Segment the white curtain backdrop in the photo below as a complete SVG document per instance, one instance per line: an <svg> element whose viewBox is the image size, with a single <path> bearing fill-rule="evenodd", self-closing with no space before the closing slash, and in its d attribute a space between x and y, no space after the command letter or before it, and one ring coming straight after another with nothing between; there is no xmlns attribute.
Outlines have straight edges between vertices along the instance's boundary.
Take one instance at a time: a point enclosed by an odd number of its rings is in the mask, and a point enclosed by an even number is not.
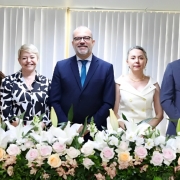
<svg viewBox="0 0 180 180"><path fill-rule="evenodd" d="M11 74L19 70L20 68L17 58L17 54L18 50L22 44L34 44L38 49L40 53L40 61L38 64L37 70L39 73L51 78L54 66L57 61L65 57L65 34L66 32L65 27L66 9L50 8L45 8L13 7L0 7L0 20L1 24L0 33L0 70L7 75Z"/></svg>
<svg viewBox="0 0 180 180"><path fill-rule="evenodd" d="M70 9L70 10L55 8L14 7L0 7L0 20L1 24L0 33L0 70L7 75L11 74L20 69L20 68L17 58L17 52L22 44L29 43L36 45L40 53L40 61L36 70L51 79L54 67L57 61L74 55L74 51L71 44L73 30L80 25L88 26L93 31L93 36L96 41L93 51L95 55L113 64L114 68L115 78L119 77L122 74L126 74L128 70L126 63L126 58L128 49L133 46L138 45L142 46L147 51L148 61L145 74L153 77L161 84L164 71L168 63L177 59L180 57L180 12L154 12L106 11L82 10ZM162 131L165 131L166 121L161 122Z"/></svg>

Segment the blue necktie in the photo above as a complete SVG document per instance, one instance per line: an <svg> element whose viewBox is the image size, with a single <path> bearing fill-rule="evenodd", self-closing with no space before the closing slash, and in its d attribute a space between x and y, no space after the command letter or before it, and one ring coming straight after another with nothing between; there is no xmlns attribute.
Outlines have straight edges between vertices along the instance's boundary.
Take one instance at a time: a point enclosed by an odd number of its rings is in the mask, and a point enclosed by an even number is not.
<svg viewBox="0 0 180 180"><path fill-rule="evenodd" d="M86 63L89 61L85 60L80 60L81 64L82 62L81 75L81 82L82 88L84 83L84 82L86 78Z"/></svg>

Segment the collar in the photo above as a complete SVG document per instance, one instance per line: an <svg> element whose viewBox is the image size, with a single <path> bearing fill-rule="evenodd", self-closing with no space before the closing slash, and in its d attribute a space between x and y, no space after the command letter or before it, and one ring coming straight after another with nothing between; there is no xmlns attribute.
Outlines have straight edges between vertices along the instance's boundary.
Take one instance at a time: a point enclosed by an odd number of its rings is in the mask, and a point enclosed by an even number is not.
<svg viewBox="0 0 180 180"><path fill-rule="evenodd" d="M92 60L92 54L87 58L85 59L89 61L91 62ZM76 57L77 61L82 60L84 59L82 59L76 55Z"/></svg>
<svg viewBox="0 0 180 180"><path fill-rule="evenodd" d="M19 79L22 83L23 81L22 70L19 70L16 74L16 78ZM40 82L42 78L40 74L39 73L38 74L36 70L35 80Z"/></svg>

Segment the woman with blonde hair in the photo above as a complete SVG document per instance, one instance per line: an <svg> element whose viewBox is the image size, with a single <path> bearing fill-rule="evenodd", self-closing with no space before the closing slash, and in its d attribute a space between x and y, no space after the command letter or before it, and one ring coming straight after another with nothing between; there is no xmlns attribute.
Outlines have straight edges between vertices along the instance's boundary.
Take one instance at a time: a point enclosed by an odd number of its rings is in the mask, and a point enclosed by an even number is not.
<svg viewBox="0 0 180 180"><path fill-rule="evenodd" d="M126 62L129 67L129 73L126 75L121 75L116 81L116 98L115 102L114 111L118 119L122 119L122 114L124 114L128 120L133 120L136 124L146 119L151 118L149 123L152 127L156 127L163 118L163 112L162 108L160 104L160 88L156 80L151 77L145 75L144 70L146 66L148 58L146 52L143 48L139 46L134 47L130 48L127 54L127 58ZM119 126L124 127L124 125L121 121Z"/></svg>
<svg viewBox="0 0 180 180"><path fill-rule="evenodd" d="M42 126L47 125L50 123L49 116L49 104L48 104L50 84L51 81L44 76L37 73L36 68L39 59L39 55L38 50L34 45L30 44L25 44L20 47L18 54L18 61L21 66L21 70L11 75L7 76L2 80L1 91L1 99L2 107L1 105L2 117L2 121L9 121L12 125L17 126L18 124L18 120L17 116L19 116L24 113L24 117L23 118L24 124L30 123L35 115L39 116L43 115L42 120Z"/></svg>

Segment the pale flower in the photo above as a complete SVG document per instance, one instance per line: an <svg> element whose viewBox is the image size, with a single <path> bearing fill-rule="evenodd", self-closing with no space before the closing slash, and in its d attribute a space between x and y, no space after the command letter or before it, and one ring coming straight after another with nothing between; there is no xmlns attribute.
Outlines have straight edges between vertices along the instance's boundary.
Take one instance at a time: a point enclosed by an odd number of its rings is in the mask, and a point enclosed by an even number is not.
<svg viewBox="0 0 180 180"><path fill-rule="evenodd" d="M94 163L91 159L87 158L85 158L84 157L83 162L84 167L88 169L88 171L93 164L94 166Z"/></svg>
<svg viewBox="0 0 180 180"><path fill-rule="evenodd" d="M176 154L174 150L170 148L166 147L162 149L163 159L164 157L164 163L167 165L169 165L172 161L176 159Z"/></svg>
<svg viewBox="0 0 180 180"><path fill-rule="evenodd" d="M152 164L155 166L161 166L163 161L163 155L157 151L155 151L154 150L153 155L150 162Z"/></svg>
<svg viewBox="0 0 180 180"><path fill-rule="evenodd" d="M126 136L126 140L131 141L129 142L134 142L136 140L136 136L134 132L133 131L131 132L127 131L125 132Z"/></svg>
<svg viewBox="0 0 180 180"><path fill-rule="evenodd" d="M10 135L8 131L4 131L0 126L0 147L4 149L7 147L7 144L10 140Z"/></svg>
<svg viewBox="0 0 180 180"><path fill-rule="evenodd" d="M81 144L84 142L84 138L82 137L78 137L78 141L80 145Z"/></svg>
<svg viewBox="0 0 180 180"><path fill-rule="evenodd" d="M89 125L88 123L87 130L89 130L91 138L92 137L94 137L98 130L95 124L96 123L90 123Z"/></svg>
<svg viewBox="0 0 180 180"><path fill-rule="evenodd" d="M63 144L59 142L55 142L52 146L54 151L60 155L63 155L65 153L66 149L66 144Z"/></svg>
<svg viewBox="0 0 180 180"><path fill-rule="evenodd" d="M6 154L5 150L1 148L0 149L0 160L1 162L4 158Z"/></svg>
<svg viewBox="0 0 180 180"><path fill-rule="evenodd" d="M119 124L116 116L115 115L113 110L111 109L109 109L110 113L109 119L110 117L110 123L112 127L113 130L116 131L118 130L119 126Z"/></svg>
<svg viewBox="0 0 180 180"><path fill-rule="evenodd" d="M118 147L118 152L121 151L129 151L130 150L129 146L129 142L127 141L120 141L120 143Z"/></svg>
<svg viewBox="0 0 180 180"><path fill-rule="evenodd" d="M119 152L118 155L118 160L119 164L121 162L128 162L133 159L131 158L133 157L131 157L129 152L127 151L125 152Z"/></svg>
<svg viewBox="0 0 180 180"><path fill-rule="evenodd" d="M71 158L75 158L79 156L80 155L80 151L79 150L74 148L75 147L70 147L70 148L66 150L67 155Z"/></svg>
<svg viewBox="0 0 180 180"><path fill-rule="evenodd" d="M172 138L170 139L168 139L166 143L166 147L168 147L174 150L175 151L177 147L177 143L176 139Z"/></svg>
<svg viewBox="0 0 180 180"><path fill-rule="evenodd" d="M112 136L109 137L109 145L113 145L118 146L118 140L119 142L118 138L112 135Z"/></svg>
<svg viewBox="0 0 180 180"><path fill-rule="evenodd" d="M138 146L140 147L136 147L135 150L135 154L140 158L145 158L147 156L147 152L148 153L146 148L142 146Z"/></svg>
<svg viewBox="0 0 180 180"><path fill-rule="evenodd" d="M141 136L137 136L136 139L136 146L140 146L140 145L144 144L144 138Z"/></svg>
<svg viewBox="0 0 180 180"><path fill-rule="evenodd" d="M98 131L95 136L94 142L93 140L92 143L95 149L100 150L98 151L102 151L103 148L107 146L106 140L107 142L108 140L108 138L106 133L104 132L106 131Z"/></svg>
<svg viewBox="0 0 180 180"><path fill-rule="evenodd" d="M66 127L65 126L64 130L60 129L61 128L57 128L53 126L51 126L51 128L47 131L62 144L66 144L71 145L72 141L73 141L74 137L79 135L78 131L80 127L83 124L74 124L71 126L69 121L68 120Z"/></svg>
<svg viewBox="0 0 180 180"><path fill-rule="evenodd" d="M40 145L39 151L42 157L43 155L44 157L47 156L51 155L52 151L52 147L48 145L42 145L41 147Z"/></svg>
<svg viewBox="0 0 180 180"><path fill-rule="evenodd" d="M109 160L113 158L115 154L114 151L114 149L113 148L105 147L104 149L103 147L102 153L101 151L100 155L102 159L102 161L109 162Z"/></svg>
<svg viewBox="0 0 180 180"><path fill-rule="evenodd" d="M156 146L160 145L164 145L165 144L165 140L166 140L165 136L159 136L154 139L154 143Z"/></svg>
<svg viewBox="0 0 180 180"><path fill-rule="evenodd" d="M85 157L91 155L93 155L95 153L94 148L91 142L92 141L89 141L83 145L81 149L81 151L84 155Z"/></svg>
<svg viewBox="0 0 180 180"><path fill-rule="evenodd" d="M15 144L10 144L10 146L6 149L8 150L6 150L9 155L15 156L20 154L21 152L20 148L18 148L20 147Z"/></svg>
<svg viewBox="0 0 180 180"><path fill-rule="evenodd" d="M61 164L61 159L60 159L58 154L54 154L48 157L48 163L52 168L56 168L60 166Z"/></svg>
<svg viewBox="0 0 180 180"><path fill-rule="evenodd" d="M105 176L104 176L100 173L96 174L94 174L97 180L105 180Z"/></svg>
<svg viewBox="0 0 180 180"><path fill-rule="evenodd" d="M7 172L9 176L12 176L14 173L13 166L8 166Z"/></svg>
<svg viewBox="0 0 180 180"><path fill-rule="evenodd" d="M154 147L154 143L153 139L149 139L151 138L147 139L146 138L145 148L150 149Z"/></svg>
<svg viewBox="0 0 180 180"><path fill-rule="evenodd" d="M39 153L37 149L31 149L27 152L26 157L26 159L29 161L34 161L39 155Z"/></svg>

